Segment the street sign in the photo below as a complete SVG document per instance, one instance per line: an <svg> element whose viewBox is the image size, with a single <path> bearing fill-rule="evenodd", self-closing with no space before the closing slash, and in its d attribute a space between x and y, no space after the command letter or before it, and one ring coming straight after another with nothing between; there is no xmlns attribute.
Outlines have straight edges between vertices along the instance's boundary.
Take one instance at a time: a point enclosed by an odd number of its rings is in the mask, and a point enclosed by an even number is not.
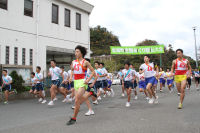
<svg viewBox="0 0 200 133"><path fill-rule="evenodd" d="M135 55L150 54L159 54L164 53L164 45L155 45L151 46L110 46L111 52L111 54L130 54Z"/></svg>

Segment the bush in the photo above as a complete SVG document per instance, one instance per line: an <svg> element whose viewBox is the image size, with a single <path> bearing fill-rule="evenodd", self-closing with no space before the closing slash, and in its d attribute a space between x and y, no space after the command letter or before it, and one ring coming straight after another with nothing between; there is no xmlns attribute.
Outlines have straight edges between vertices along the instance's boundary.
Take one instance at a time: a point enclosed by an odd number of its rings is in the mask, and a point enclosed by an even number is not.
<svg viewBox="0 0 200 133"><path fill-rule="evenodd" d="M17 90L18 92L22 92L26 91L26 88L21 84L25 83L25 82L20 74L19 76L16 71L12 71L10 74L11 78L12 76L12 82L13 80L12 84L12 88Z"/></svg>

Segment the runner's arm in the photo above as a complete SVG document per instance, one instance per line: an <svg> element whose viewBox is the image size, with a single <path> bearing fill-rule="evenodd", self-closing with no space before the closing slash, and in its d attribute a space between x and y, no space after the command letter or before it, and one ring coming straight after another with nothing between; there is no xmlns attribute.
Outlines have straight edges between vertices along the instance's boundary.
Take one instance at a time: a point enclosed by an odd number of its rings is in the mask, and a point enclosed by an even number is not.
<svg viewBox="0 0 200 133"><path fill-rule="evenodd" d="M69 81L70 84L72 81L73 74L73 70L74 70L72 66L69 67L71 67L71 71ZM73 65L73 62L72 63Z"/></svg>
<svg viewBox="0 0 200 133"><path fill-rule="evenodd" d="M176 60L173 60L171 70L171 74L173 74L174 73L175 61Z"/></svg>
<svg viewBox="0 0 200 133"><path fill-rule="evenodd" d="M87 83L91 80L94 75L96 75L94 69L88 61L86 61L86 65L88 69L89 68L92 74L91 73L90 77L84 82Z"/></svg>
<svg viewBox="0 0 200 133"><path fill-rule="evenodd" d="M191 69L192 69L189 61L187 61L187 63L189 70L188 68L189 74L190 76L191 73Z"/></svg>

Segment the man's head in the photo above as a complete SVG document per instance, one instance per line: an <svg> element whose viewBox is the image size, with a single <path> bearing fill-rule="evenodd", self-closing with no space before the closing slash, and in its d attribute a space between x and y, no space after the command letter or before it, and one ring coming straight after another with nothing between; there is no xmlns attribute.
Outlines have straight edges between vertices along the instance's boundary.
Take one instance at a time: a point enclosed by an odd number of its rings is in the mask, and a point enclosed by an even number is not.
<svg viewBox="0 0 200 133"><path fill-rule="evenodd" d="M100 64L98 61L95 61L94 64L95 64L95 68L98 69Z"/></svg>
<svg viewBox="0 0 200 133"><path fill-rule="evenodd" d="M33 71L31 74L31 78L34 78L35 77L35 73Z"/></svg>
<svg viewBox="0 0 200 133"><path fill-rule="evenodd" d="M3 70L2 74L5 76L7 75L7 70Z"/></svg>
<svg viewBox="0 0 200 133"><path fill-rule="evenodd" d="M82 58L80 57L84 58L87 53L87 51L85 47L78 45L75 49L75 55L77 59Z"/></svg>
<svg viewBox="0 0 200 133"><path fill-rule="evenodd" d="M104 63L102 61L100 64L100 68L103 68L104 67Z"/></svg>
<svg viewBox="0 0 200 133"><path fill-rule="evenodd" d="M51 67L55 67L56 65L56 61L54 60L52 60L50 61Z"/></svg>
<svg viewBox="0 0 200 133"><path fill-rule="evenodd" d="M171 69L167 68L167 72L170 72L170 70Z"/></svg>
<svg viewBox="0 0 200 133"><path fill-rule="evenodd" d="M39 66L36 67L36 72L39 73L40 73L41 69L41 67Z"/></svg>
<svg viewBox="0 0 200 133"><path fill-rule="evenodd" d="M132 69L134 69L133 65L131 63L129 67Z"/></svg>
<svg viewBox="0 0 200 133"><path fill-rule="evenodd" d="M145 63L149 63L150 59L148 55L147 55L145 56L144 57L144 61Z"/></svg>
<svg viewBox="0 0 200 133"><path fill-rule="evenodd" d="M143 70L144 69L139 69L139 73L141 74Z"/></svg>
<svg viewBox="0 0 200 133"><path fill-rule="evenodd" d="M125 69L129 69L130 63L129 61L125 61L124 65Z"/></svg>
<svg viewBox="0 0 200 133"><path fill-rule="evenodd" d="M178 58L182 58L183 56L183 50L181 49L177 49L176 52Z"/></svg>

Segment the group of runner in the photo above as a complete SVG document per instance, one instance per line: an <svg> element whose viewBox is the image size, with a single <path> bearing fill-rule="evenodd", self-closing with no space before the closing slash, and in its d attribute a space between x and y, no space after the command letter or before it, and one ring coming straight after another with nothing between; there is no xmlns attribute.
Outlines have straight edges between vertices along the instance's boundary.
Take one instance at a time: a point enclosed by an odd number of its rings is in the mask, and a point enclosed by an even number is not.
<svg viewBox="0 0 200 133"><path fill-rule="evenodd" d="M75 54L76 60L71 62L70 69L67 73L64 66L60 67L60 68L56 66L56 60L51 60L50 62L51 66L49 70L48 76L51 77L51 87L50 89L51 99L47 104L52 107L57 99L56 94L60 92L63 96L62 102L72 102L74 99L74 104L72 107L74 110L74 114L67 123L67 125L71 125L75 123L80 107L81 103L87 103L88 111L85 115L89 116L94 114L89 98L90 96L93 104L97 104L102 99L101 96L106 97L108 94L114 97L115 93L111 87L113 78L113 74L107 72L104 66L104 64L97 61L94 62L94 69L92 66L89 59L84 58L87 52L85 47L77 46L75 49ZM165 73L161 67L159 70L158 66L154 66L154 63L150 62L150 56L144 56L144 62L139 68L139 72L136 72L132 65L129 61L125 61L123 68L118 72L117 77L120 78L122 87L122 97L125 97L125 90L127 94L127 101L125 105L127 107L131 107L131 98L132 90L134 90L135 98L133 98L137 100L137 92L136 88L139 83L139 91L144 93L147 100L149 104L158 104L158 97L156 93L158 81L160 82L160 92L162 92L166 81L170 92L173 91L172 87L174 87L174 80L178 91L178 95L180 95L180 101L178 105L178 109L182 109L185 92L186 84L190 89L191 83L191 77L193 73L195 79L197 89L198 91L198 85L200 81L200 74L197 68L192 74L190 63L188 60L183 58L183 49L176 49L177 58L172 63L171 71L169 67ZM31 83L32 89L29 91L40 99L37 100L43 104L46 103L43 79L43 76L41 72L41 69L38 65L36 68L36 73L32 72L31 75ZM17 90L11 91L12 78L7 74L7 70L3 70L3 82L2 87L5 91L5 104L9 103L8 102L8 98L9 94L16 93ZM61 83L60 77L62 77L62 81Z"/></svg>

